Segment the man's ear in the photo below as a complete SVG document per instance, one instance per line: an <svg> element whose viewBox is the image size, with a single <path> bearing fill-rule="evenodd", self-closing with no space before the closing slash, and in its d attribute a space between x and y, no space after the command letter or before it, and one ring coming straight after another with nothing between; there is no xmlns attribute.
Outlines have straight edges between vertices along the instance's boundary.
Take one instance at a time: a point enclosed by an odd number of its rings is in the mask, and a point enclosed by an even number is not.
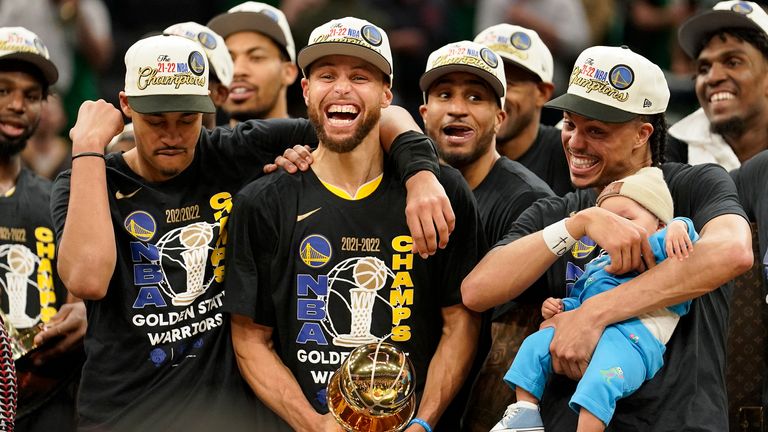
<svg viewBox="0 0 768 432"><path fill-rule="evenodd" d="M124 115L129 118L132 118L132 114L133 112L128 102L127 97L127 96L124 91L119 92L119 97L120 107Z"/></svg>
<svg viewBox="0 0 768 432"><path fill-rule="evenodd" d="M302 92L306 107L307 106L309 106L308 96L309 90L309 83L307 78L302 78L301 81Z"/></svg>
<svg viewBox="0 0 768 432"><path fill-rule="evenodd" d="M228 88L224 85L220 83L214 83L210 91L210 96L214 105L218 107L222 106L228 97L229 92Z"/></svg>
<svg viewBox="0 0 768 432"><path fill-rule="evenodd" d="M283 62L282 67L282 76L283 84L285 87L289 86L294 83L298 75L298 69L297 65L291 62Z"/></svg>

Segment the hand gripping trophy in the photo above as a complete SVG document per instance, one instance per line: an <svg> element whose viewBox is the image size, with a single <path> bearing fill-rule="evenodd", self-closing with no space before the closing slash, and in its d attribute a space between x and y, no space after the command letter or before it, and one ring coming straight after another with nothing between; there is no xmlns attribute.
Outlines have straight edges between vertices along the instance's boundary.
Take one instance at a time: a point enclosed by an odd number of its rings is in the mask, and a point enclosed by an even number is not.
<svg viewBox="0 0 768 432"><path fill-rule="evenodd" d="M347 431L394 432L402 430L408 423L415 412L414 369L408 357L402 350L391 344L383 342L362 345L354 349L330 379L327 392L329 409L340 425Z"/></svg>

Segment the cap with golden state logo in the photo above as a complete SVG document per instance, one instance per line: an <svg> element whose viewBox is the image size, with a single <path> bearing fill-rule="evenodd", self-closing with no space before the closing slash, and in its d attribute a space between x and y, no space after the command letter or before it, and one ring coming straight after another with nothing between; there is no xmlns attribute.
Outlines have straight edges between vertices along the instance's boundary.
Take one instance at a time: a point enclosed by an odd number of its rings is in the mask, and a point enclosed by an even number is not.
<svg viewBox="0 0 768 432"><path fill-rule="evenodd" d="M198 43L202 46L208 58L210 66L216 77L223 85L228 86L232 83L234 66L231 56L222 37L207 27L194 22L185 22L172 25L164 30L163 33L181 36L185 37Z"/></svg>
<svg viewBox="0 0 768 432"><path fill-rule="evenodd" d="M506 61L532 72L544 82L553 83L553 56L536 31L520 26L508 24L498 24L485 29L475 37L474 42L478 43L490 48Z"/></svg>
<svg viewBox="0 0 768 432"><path fill-rule="evenodd" d="M662 170L656 167L644 167L632 175L611 183L605 187L596 200L596 205L600 206L605 199L616 196L623 196L632 199L653 214L664 223L668 224L674 216L674 206L672 196L664 179Z"/></svg>
<svg viewBox="0 0 768 432"><path fill-rule="evenodd" d="M292 63L296 61L295 46L293 37L287 20L282 11L268 4L252 1L248 1L230 8L227 13L218 15L210 20L206 25L225 39L231 34L244 31L261 33L269 37L277 43L280 48L285 50Z"/></svg>
<svg viewBox="0 0 768 432"><path fill-rule="evenodd" d="M715 5L713 9L692 17L682 24L678 32L679 43L685 52L691 57L695 57L702 41L705 36L720 29L731 28L740 28L755 29L764 33L768 34L768 15L762 7L757 3L745 1L721 1Z"/></svg>
<svg viewBox="0 0 768 432"><path fill-rule="evenodd" d="M207 57L203 53L200 45L184 37L173 35L158 35L139 40L127 50L125 57L126 70L125 91L129 104L134 111L141 113L182 112L201 112L208 113L215 112L215 108L209 96L208 84L209 66Z"/></svg>
<svg viewBox="0 0 768 432"><path fill-rule="evenodd" d="M308 45L299 52L297 62L303 73L307 77L306 68L319 58L331 55L345 55L360 58L372 64L386 74L390 79L390 85L393 79L393 65L391 52L387 34L380 28L368 21L352 17L346 17L328 22L314 29L309 38Z"/></svg>
<svg viewBox="0 0 768 432"><path fill-rule="evenodd" d="M569 79L569 85L566 93L546 103L546 107L558 109L601 121L612 123L620 123L629 121L640 115L651 115L665 112L670 98L670 94L665 76L659 67L644 57L624 46L618 47L597 46L585 49L577 59Z"/></svg>
<svg viewBox="0 0 768 432"><path fill-rule="evenodd" d="M52 85L56 83L58 79L58 71L51 59L47 48L36 34L22 27L0 27L0 61L9 60L17 60L29 63L39 69L48 85Z"/></svg>
<svg viewBox="0 0 768 432"><path fill-rule="evenodd" d="M499 106L503 108L506 92L506 81L503 63L497 54L491 49L483 45L469 41L461 41L446 45L431 53L427 61L425 73L421 76L419 83L426 103L426 95L434 82L444 75L455 72L467 72L475 75L487 82L499 98Z"/></svg>

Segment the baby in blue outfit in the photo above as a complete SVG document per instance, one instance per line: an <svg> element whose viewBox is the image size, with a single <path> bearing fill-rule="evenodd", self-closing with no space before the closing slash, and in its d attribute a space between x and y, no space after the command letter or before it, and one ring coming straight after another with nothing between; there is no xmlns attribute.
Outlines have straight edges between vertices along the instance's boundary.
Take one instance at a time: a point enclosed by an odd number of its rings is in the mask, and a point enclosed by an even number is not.
<svg viewBox="0 0 768 432"><path fill-rule="evenodd" d="M663 365L663 353L680 317L688 312L691 302L687 301L606 327L594 352L590 362L570 401L570 407L579 413L579 430L604 430L612 418L617 400L635 392L645 380L651 379ZM671 255L684 260L698 237L691 220L684 218L672 218L674 204L660 168L647 167L628 177L610 184L598 196L596 205L625 218L644 228L650 233L649 241L657 263ZM552 369L549 347L555 330L550 326L530 335L523 343L504 379L515 390L518 402L509 406L504 417L493 427L492 432L545 431L537 407ZM603 270L611 263L608 254L602 254L586 265L584 274L575 282L569 297L563 299L549 298L542 305L542 315L546 320L559 313L577 308L588 298L613 288L637 276L637 272L615 275Z"/></svg>

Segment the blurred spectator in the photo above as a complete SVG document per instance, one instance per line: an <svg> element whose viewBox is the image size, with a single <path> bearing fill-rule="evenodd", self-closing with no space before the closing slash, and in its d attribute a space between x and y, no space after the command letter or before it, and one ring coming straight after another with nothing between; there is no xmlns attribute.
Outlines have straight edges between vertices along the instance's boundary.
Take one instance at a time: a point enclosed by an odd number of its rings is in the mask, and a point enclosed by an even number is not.
<svg viewBox="0 0 768 432"><path fill-rule="evenodd" d="M62 171L68 169L71 165L70 157L71 149L69 142L62 135L67 119L63 109L61 97L55 94L50 94L46 103L42 104L42 111L39 124L33 135L28 139L26 147L21 154L22 161L27 167L40 176L52 180Z"/></svg>
<svg viewBox="0 0 768 432"><path fill-rule="evenodd" d="M582 3L578 1L565 0L479 0L475 23L477 32L492 25L504 22L521 26L536 31L554 56L554 73L555 95L560 94L567 86L571 68L576 57L592 41L589 26ZM555 123L561 116L551 111L544 111L545 123Z"/></svg>
<svg viewBox="0 0 768 432"><path fill-rule="evenodd" d="M582 0L583 8L585 12L587 20L589 24L591 45L605 45L607 37L612 27L616 11L616 0Z"/></svg>

